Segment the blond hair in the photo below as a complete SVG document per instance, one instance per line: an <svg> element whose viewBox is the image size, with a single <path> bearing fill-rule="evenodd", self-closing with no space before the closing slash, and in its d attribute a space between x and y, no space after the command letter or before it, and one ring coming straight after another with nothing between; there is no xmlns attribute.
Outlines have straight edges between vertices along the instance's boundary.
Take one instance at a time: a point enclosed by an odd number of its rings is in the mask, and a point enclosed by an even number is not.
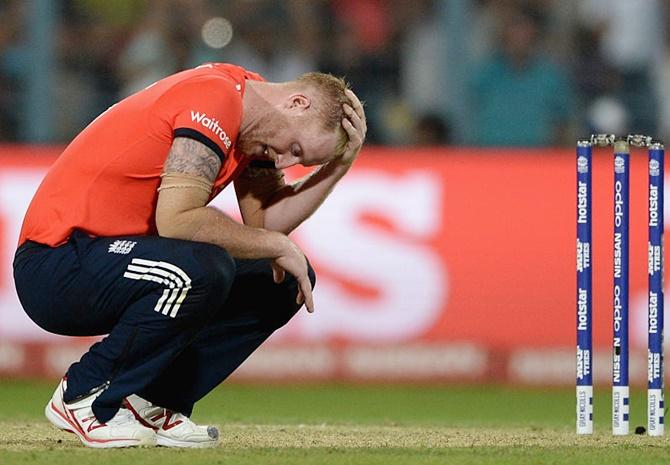
<svg viewBox="0 0 670 465"><path fill-rule="evenodd" d="M315 109L322 120L326 130L336 130L338 134L338 142L336 146L335 156L338 157L344 154L348 141L348 137L346 132L342 126L342 121L345 117L343 106L345 103L351 105L352 103L346 95L345 91L350 88L349 84L343 79L329 74L317 72L309 72L298 77L296 81L301 84L308 85L317 91L321 98L317 99L315 103Z"/></svg>

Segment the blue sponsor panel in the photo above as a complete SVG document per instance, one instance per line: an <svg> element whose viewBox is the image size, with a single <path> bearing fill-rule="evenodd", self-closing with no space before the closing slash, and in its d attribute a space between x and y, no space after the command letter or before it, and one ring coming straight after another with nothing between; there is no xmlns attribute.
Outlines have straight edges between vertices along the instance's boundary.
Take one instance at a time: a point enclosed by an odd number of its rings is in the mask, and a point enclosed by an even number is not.
<svg viewBox="0 0 670 465"><path fill-rule="evenodd" d="M576 363L577 409L577 434L590 434L593 430L592 351L592 213L591 209L592 195L592 147L590 141L580 141L577 145L577 294L576 298L577 306L576 324L577 330Z"/></svg>
<svg viewBox="0 0 670 465"><path fill-rule="evenodd" d="M664 182L664 146L659 143L652 143L649 148L649 191L648 214L649 237L648 248L648 275L649 279L648 312L648 429L649 435L662 435L664 430L663 373L663 358L664 304L663 281L663 242L664 220L663 210Z"/></svg>

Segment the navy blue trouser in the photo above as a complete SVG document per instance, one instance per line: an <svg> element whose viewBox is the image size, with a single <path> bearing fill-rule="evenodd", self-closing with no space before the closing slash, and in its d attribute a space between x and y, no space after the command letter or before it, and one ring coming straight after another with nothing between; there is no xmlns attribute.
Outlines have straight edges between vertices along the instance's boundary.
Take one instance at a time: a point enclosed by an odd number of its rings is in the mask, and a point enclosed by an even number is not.
<svg viewBox="0 0 670 465"><path fill-rule="evenodd" d="M29 242L19 248L14 261L14 277L19 298L27 314L39 326L52 333L74 336L107 335L70 367L67 373L68 383L65 400L71 401L101 386L108 386L93 404L93 411L99 421L106 422L115 415L123 399L134 393L158 405L190 415L194 404L225 379L264 341L297 312L297 283L289 274L281 285L274 283L269 260L234 260L223 248L210 244L148 236L91 238L77 230L66 244L54 248ZM316 278L310 266L310 278L313 286Z"/></svg>

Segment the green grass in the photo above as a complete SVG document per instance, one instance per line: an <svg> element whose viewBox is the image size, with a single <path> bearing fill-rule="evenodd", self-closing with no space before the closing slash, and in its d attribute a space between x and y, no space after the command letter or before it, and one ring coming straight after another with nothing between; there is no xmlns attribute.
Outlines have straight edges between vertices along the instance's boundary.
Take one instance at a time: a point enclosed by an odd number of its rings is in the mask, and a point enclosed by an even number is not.
<svg viewBox="0 0 670 465"><path fill-rule="evenodd" d="M574 433L574 389L514 389L492 386L398 386L364 385L250 386L230 384L216 390L198 404L194 416L195 421L216 423L222 426L222 443L218 449L194 451L159 448L99 451L83 448L76 439L49 426L42 416L42 409L55 386L36 382L0 381L0 464L78 464L115 465L138 464L296 464L503 464L616 464L670 463L670 444L668 440L633 435L614 439L609 433L610 396L608 390L596 394L596 434L592 437L577 437ZM633 391L631 425L645 424L644 391Z"/></svg>

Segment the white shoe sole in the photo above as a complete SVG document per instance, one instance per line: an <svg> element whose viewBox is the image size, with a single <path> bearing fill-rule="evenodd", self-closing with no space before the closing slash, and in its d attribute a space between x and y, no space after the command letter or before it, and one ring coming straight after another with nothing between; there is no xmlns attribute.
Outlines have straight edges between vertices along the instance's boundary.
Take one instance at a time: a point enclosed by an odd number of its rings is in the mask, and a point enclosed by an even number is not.
<svg viewBox="0 0 670 465"><path fill-rule="evenodd" d="M185 441L177 440L163 436L157 433L156 440L156 444L159 446L177 448L212 448L217 446L220 440L214 440L198 442L194 441Z"/></svg>
<svg viewBox="0 0 670 465"><path fill-rule="evenodd" d="M62 430L75 434L85 446L93 448L117 448L147 446L156 446L156 437L153 435L137 439L131 438L99 439L89 438L86 434L78 425L74 424L67 418L66 414L57 409L51 399L45 408L45 416L53 425Z"/></svg>

